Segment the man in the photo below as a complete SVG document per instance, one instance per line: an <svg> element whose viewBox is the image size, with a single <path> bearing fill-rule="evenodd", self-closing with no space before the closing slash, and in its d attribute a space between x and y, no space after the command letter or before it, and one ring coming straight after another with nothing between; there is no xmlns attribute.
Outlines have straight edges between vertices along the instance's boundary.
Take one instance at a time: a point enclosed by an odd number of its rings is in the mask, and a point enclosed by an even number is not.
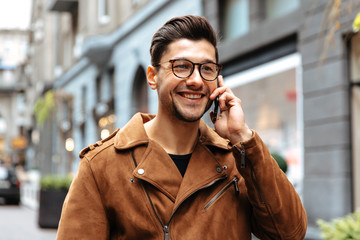
<svg viewBox="0 0 360 240"><path fill-rule="evenodd" d="M216 36L211 26L205 18L196 16L184 16L169 20L154 35L151 46L151 65L147 70L147 81L152 89L157 90L158 96L158 111L157 115L137 114L122 128L106 139L84 149L80 154L81 159L78 173L73 182L64 204L57 239L244 239L251 239L252 231L259 239L303 239L306 231L306 214L299 198L293 187L281 170L256 132L249 129L246 123L240 101L225 84L219 73L218 56L216 45ZM217 96L221 113L214 118L214 130L207 126L201 119Z"/></svg>

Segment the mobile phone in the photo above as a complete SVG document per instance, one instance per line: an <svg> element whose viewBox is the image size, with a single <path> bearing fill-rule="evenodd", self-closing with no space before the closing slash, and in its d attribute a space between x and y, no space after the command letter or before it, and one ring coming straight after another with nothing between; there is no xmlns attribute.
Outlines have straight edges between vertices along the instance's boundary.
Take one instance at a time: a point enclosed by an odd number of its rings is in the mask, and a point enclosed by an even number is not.
<svg viewBox="0 0 360 240"><path fill-rule="evenodd" d="M217 96L214 101L214 102L213 118L212 119L213 123L215 123L217 119L218 110L219 106L219 96Z"/></svg>
<svg viewBox="0 0 360 240"><path fill-rule="evenodd" d="M213 118L212 119L213 123L215 123L217 119L218 110L219 106L219 96L217 96L214 101L214 102ZM219 85L218 79L216 79L217 83L217 87L218 89Z"/></svg>

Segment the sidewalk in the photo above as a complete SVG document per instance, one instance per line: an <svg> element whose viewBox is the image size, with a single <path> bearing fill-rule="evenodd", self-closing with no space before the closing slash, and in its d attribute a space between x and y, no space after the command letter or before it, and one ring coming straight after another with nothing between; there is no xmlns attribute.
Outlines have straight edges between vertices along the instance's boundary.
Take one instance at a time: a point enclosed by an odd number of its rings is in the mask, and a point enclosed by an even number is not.
<svg viewBox="0 0 360 240"><path fill-rule="evenodd" d="M0 205L0 227L1 239L12 240L23 240L27 239L42 240L55 240L56 238L57 229L43 229L39 228L37 220L38 220L37 210L31 209L22 205L17 206L11 205Z"/></svg>

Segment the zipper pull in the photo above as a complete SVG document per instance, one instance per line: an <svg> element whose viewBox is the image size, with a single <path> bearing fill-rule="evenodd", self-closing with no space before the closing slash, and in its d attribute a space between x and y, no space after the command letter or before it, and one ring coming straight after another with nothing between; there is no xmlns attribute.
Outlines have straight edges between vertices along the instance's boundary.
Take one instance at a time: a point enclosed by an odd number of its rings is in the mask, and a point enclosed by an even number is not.
<svg viewBox="0 0 360 240"><path fill-rule="evenodd" d="M238 180L236 177L234 180L235 191L238 192L239 192L238 181Z"/></svg>
<svg viewBox="0 0 360 240"><path fill-rule="evenodd" d="M170 240L169 233L169 228L166 224L163 228L163 230L165 234L165 240Z"/></svg>
<svg viewBox="0 0 360 240"><path fill-rule="evenodd" d="M240 168L245 168L245 154L244 143L239 143L241 144L240 155L241 155L240 160Z"/></svg>

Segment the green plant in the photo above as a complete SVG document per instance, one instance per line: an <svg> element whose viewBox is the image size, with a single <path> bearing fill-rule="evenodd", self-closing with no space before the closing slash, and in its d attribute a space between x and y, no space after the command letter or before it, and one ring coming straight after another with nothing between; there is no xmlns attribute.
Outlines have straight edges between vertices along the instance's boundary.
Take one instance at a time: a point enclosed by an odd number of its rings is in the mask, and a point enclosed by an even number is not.
<svg viewBox="0 0 360 240"><path fill-rule="evenodd" d="M359 31L360 29L360 14L359 12L353 22L353 30L355 33Z"/></svg>
<svg viewBox="0 0 360 240"><path fill-rule="evenodd" d="M61 189L68 190L71 184L72 180L72 178L67 176L49 175L46 175L40 179L40 188L43 190L55 189L59 190Z"/></svg>
<svg viewBox="0 0 360 240"><path fill-rule="evenodd" d="M285 173L287 172L287 164L284 158L279 154L275 152L270 154L273 155L271 156L275 159L279 166L281 170Z"/></svg>
<svg viewBox="0 0 360 240"><path fill-rule="evenodd" d="M317 220L317 223L320 228L322 232L321 237L327 240L348 240L352 239L356 240L360 240L360 208L359 210L351 214L345 216L341 218L336 218L329 222L327 222L321 219Z"/></svg>
<svg viewBox="0 0 360 240"><path fill-rule="evenodd" d="M39 98L36 102L34 108L34 113L36 121L41 125L45 122L50 113L54 108L55 107L54 94L52 90L50 90L46 92L44 96Z"/></svg>

